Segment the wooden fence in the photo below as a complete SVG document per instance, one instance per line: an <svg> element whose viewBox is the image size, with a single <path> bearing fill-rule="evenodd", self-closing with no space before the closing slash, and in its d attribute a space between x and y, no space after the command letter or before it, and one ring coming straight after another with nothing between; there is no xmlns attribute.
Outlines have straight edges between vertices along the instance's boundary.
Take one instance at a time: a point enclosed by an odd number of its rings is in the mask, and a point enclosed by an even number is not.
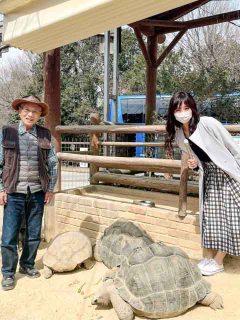
<svg viewBox="0 0 240 320"><path fill-rule="evenodd" d="M90 137L90 155L81 154L65 153L61 152L57 154L59 161L59 168L58 190L61 190L61 161L70 161L85 162L90 164L90 184L98 184L99 182L132 186L138 186L165 191L170 191L179 192L179 205L178 210L179 216L185 216L187 208L187 193L197 193L198 189L196 185L188 185L188 180L189 170L193 176L196 173L189 169L187 164L188 156L182 153L181 160L146 158L101 156L99 152L101 146L110 147L125 147L129 146L134 147L140 146L147 147L157 147L164 148L164 142L127 142L105 141L100 141L99 136L103 134L106 141L107 134L125 134L134 133L157 134L166 132L164 125L100 125L98 118L91 117L93 125L79 126L57 126L55 130L61 134L76 134L87 133ZM154 179L150 177L138 177L130 175L101 172L98 168L125 169L146 172L176 173L180 175L180 182L176 181L163 180L159 179ZM232 133L240 133L240 125L230 125L225 127Z"/></svg>

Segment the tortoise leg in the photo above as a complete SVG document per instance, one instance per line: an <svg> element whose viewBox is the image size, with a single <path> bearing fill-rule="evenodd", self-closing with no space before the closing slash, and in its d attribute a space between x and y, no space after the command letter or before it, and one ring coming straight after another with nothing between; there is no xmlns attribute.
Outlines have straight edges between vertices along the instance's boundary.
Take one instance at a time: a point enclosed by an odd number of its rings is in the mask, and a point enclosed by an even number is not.
<svg viewBox="0 0 240 320"><path fill-rule="evenodd" d="M205 298L199 301L199 303L204 305L209 306L213 309L215 310L219 309L223 309L223 302L222 297L218 294L214 292L209 292L211 293L207 294Z"/></svg>
<svg viewBox="0 0 240 320"><path fill-rule="evenodd" d="M108 280L108 289L109 294L112 305L119 319L120 320L131 320L134 318L134 314L132 309L130 305L122 299L118 293L118 292L114 285L112 280Z"/></svg>
<svg viewBox="0 0 240 320"><path fill-rule="evenodd" d="M82 263L84 268L88 270L92 268L94 266L95 262L96 261L94 261L90 258L87 259Z"/></svg>
<svg viewBox="0 0 240 320"><path fill-rule="evenodd" d="M44 265L43 275L44 277L45 278L47 279L50 278L53 274L52 268L51 270L48 266Z"/></svg>
<svg viewBox="0 0 240 320"><path fill-rule="evenodd" d="M102 242L99 238L96 242L96 243L93 248L93 255L95 260L101 262L102 262L102 259L100 254L101 242Z"/></svg>

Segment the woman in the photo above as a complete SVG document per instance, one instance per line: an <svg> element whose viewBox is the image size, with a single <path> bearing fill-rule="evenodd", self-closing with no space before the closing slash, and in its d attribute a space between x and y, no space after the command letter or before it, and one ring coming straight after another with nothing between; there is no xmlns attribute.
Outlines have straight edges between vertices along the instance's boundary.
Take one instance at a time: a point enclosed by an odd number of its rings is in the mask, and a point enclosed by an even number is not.
<svg viewBox="0 0 240 320"><path fill-rule="evenodd" d="M172 142L175 139L181 150L188 153L189 157L188 164L189 168L199 171L200 226L202 238L202 244L204 248L207 248L205 257L200 261L198 265L203 275L212 275L219 272L224 271L223 262L224 258L227 253L236 256L240 255L240 148L234 141L228 131L215 119L211 117L199 117L195 101L189 93L183 92L179 92L174 94L170 101L166 128L167 132L166 147L168 153L173 153ZM189 145L191 148L189 153Z"/></svg>

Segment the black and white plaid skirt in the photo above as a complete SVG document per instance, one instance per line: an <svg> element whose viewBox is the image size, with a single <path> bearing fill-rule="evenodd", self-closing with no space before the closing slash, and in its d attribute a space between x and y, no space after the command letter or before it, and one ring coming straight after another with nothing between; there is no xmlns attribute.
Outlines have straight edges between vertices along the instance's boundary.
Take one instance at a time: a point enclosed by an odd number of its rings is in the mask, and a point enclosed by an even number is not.
<svg viewBox="0 0 240 320"><path fill-rule="evenodd" d="M240 183L230 177L221 169L211 162L203 162L204 176L204 188L203 211L202 229L203 231L203 247L219 250L235 256L240 255Z"/></svg>

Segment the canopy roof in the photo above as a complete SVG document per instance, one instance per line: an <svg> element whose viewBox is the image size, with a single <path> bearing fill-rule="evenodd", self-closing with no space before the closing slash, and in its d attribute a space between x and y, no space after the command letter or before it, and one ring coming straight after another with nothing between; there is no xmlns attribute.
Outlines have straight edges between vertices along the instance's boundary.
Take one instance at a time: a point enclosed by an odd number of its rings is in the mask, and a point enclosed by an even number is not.
<svg viewBox="0 0 240 320"><path fill-rule="evenodd" d="M44 52L94 35L120 26L132 23L181 6L193 2L195 0L103 0L25 0L0 0L0 11L5 15L4 24L4 32L3 37L4 43L13 46L38 53Z"/></svg>

